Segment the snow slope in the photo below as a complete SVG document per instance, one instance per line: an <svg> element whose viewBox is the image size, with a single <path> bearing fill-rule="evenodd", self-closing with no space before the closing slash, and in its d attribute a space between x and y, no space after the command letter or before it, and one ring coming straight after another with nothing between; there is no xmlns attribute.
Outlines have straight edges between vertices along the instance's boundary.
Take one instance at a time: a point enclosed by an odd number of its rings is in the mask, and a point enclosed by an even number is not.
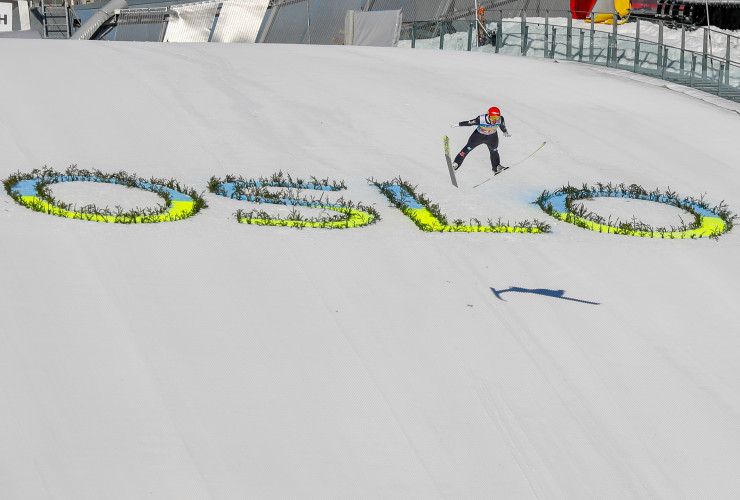
<svg viewBox="0 0 740 500"><path fill-rule="evenodd" d="M232 213L249 205L206 193L209 208L186 221L128 226L69 220L29 211L3 193L0 199L0 399L0 497L32 499L418 498L728 498L740 496L740 391L738 301L738 231L712 240L657 240L594 233L550 218L531 202L546 188L610 181L671 190L740 208L737 114L666 89L608 75L581 65L499 55L394 49L253 45L110 43L0 40L7 67L20 68L1 78L0 176L48 165L61 171L69 165L171 179L204 191L211 175L266 176L278 171L347 182L346 198L376 206L383 219L370 227L342 230L272 228L237 224ZM547 219L554 231L544 235L423 233L366 181L400 176L438 203L450 218ZM474 190L491 172L486 151L475 150L458 173L460 188L451 187L442 156L442 134L450 134L453 150L462 146L472 130L448 125L474 117L493 104L501 108L512 136L501 143L502 162L512 164L547 139L548 145L530 160ZM102 196L135 205L149 199L137 191L106 185ZM88 186L55 186L57 197L81 202L97 195ZM609 202L607 209L628 212L631 205ZM654 217L678 217L661 205Z"/></svg>

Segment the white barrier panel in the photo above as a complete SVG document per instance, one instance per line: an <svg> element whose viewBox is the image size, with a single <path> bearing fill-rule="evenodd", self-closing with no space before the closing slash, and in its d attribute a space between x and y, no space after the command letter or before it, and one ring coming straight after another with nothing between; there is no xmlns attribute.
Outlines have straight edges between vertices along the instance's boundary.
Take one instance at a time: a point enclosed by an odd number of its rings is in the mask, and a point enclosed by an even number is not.
<svg viewBox="0 0 740 500"><path fill-rule="evenodd" d="M208 42L218 7L218 2L205 2L192 4L176 5L170 7L169 20L163 41L166 42Z"/></svg>
<svg viewBox="0 0 740 500"><path fill-rule="evenodd" d="M226 0L222 6L218 21L211 41L215 42L230 43L255 43L268 6L269 0Z"/></svg>
<svg viewBox="0 0 740 500"><path fill-rule="evenodd" d="M4 3L0 2L0 32L12 31L12 3Z"/></svg>
<svg viewBox="0 0 740 500"><path fill-rule="evenodd" d="M20 23L20 30L25 31L31 29L30 20L30 13L28 1L24 0L18 0L18 7Z"/></svg>
<svg viewBox="0 0 740 500"><path fill-rule="evenodd" d="M349 10L345 18L345 45L378 46L397 46L399 41L402 22L402 10L373 11L365 12Z"/></svg>

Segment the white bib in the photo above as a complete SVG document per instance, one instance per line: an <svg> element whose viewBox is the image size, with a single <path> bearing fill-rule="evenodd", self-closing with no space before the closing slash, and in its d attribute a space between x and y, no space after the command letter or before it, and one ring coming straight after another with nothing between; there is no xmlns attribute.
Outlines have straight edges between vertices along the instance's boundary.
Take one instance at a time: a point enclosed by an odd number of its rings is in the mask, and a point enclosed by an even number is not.
<svg viewBox="0 0 740 500"><path fill-rule="evenodd" d="M500 117L494 124L490 124L488 120L488 115L480 115L480 125L478 125L477 130L480 133L486 135L491 135L495 133L500 126Z"/></svg>

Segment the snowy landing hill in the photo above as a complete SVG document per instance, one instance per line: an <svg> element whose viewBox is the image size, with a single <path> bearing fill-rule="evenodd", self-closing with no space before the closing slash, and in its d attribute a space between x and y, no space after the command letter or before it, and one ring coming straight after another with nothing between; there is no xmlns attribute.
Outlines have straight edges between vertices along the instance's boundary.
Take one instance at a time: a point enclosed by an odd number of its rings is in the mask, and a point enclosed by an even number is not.
<svg viewBox="0 0 740 500"><path fill-rule="evenodd" d="M670 190L740 210L739 115L682 94L573 64L498 55L397 49L255 45L152 44L0 40L6 70L0 80L2 178L45 166L62 171L69 166L170 179L203 192L209 207L179 222L128 225L87 222L32 212L2 193L0 207L0 497L10 499L479 498L737 498L740 494L740 326L738 322L740 232L736 228L716 241L655 239L597 233L554 219L532 203L544 190L609 182ZM382 219L367 227L336 230L280 228L238 224L233 215L239 209L279 210L205 193L211 176L266 177L276 172L345 182L344 198L375 207ZM449 219L542 220L553 226L549 234L429 233L421 231L367 180L388 181L400 176L441 207ZM546 140L548 145L529 160L475 189L491 173L486 150L474 150L458 173L460 188L451 186L442 154L442 135L450 135L453 151L462 147L473 128L449 128L494 106L501 108L512 137L500 139L502 162L512 165ZM69 203L140 206L152 203L151 192L79 182L54 185L54 196ZM657 203L597 198L587 204L598 213L670 226L687 214Z"/></svg>

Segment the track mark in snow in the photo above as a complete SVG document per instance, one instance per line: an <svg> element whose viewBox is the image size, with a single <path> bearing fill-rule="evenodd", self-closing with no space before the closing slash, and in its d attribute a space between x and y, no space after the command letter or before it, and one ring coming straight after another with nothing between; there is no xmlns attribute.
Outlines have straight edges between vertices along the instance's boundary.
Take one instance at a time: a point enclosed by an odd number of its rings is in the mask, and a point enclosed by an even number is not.
<svg viewBox="0 0 740 500"><path fill-rule="evenodd" d="M590 396L591 384L581 384L577 380L589 380L586 376L574 377L573 372L585 353L579 350L571 355L581 356L572 359L573 366L568 366L564 355L551 352L552 347L545 345L518 315L504 312L498 315L498 319L526 356L531 361L534 368L550 388L549 392L559 404L562 416L568 419L571 430L578 433L583 458L598 461L594 470L602 469L601 473L593 477L601 477L600 482L608 476L628 497L659 496L652 481L638 470L630 467L631 461L627 458L633 456L634 450L630 450L626 441L621 440L618 430L614 429L614 421L604 416L604 410L600 405L593 405L594 398ZM597 371L590 369L587 364L583 369L589 370L589 377L595 377L599 393L604 394L608 393L607 387Z"/></svg>
<svg viewBox="0 0 740 500"><path fill-rule="evenodd" d="M490 389L484 380L480 380L475 389L484 411L487 417L510 444L512 453L519 469L526 480L535 498L545 498L545 492L550 492L550 496L563 497L562 492L558 492L558 495L553 495L552 484L545 490L538 482L537 478L542 476L542 472L546 469L542 464L536 451L529 440L525 432L518 423L516 417L497 388Z"/></svg>
<svg viewBox="0 0 740 500"><path fill-rule="evenodd" d="M626 439L618 417L619 408L593 396L609 394L608 386L577 344L555 342L550 338L543 338L516 309L509 309L490 297L492 290L481 286L476 292L481 301L499 323L501 331L513 341L528 363L537 390L554 413L546 418L557 423L544 425L553 432L566 432L573 435L569 442L561 435L552 436L553 440L572 452L572 459L587 464L580 472L586 480L584 486L598 484L601 490L590 487L586 490L579 490L564 479L574 472L568 465L558 463L558 456L550 453L551 449L539 447L539 436L529 434L504 400L505 391L500 387L496 398L496 391L486 390L479 395L487 412L503 436L512 442L512 454L525 477L539 479L539 485L529 482L534 492L544 497L564 497L577 491L592 497L600 491L615 489L627 497L661 496L657 493L666 487L662 477L655 477L655 471L660 472L660 466L648 471L633 467L637 461L645 459L647 449L639 439ZM543 321L547 318L557 321L557 312L552 310L556 303L548 300L540 314ZM468 261L459 265L462 273L478 274L477 269ZM557 495L561 488L565 493ZM551 260L543 254L542 259Z"/></svg>
<svg viewBox="0 0 740 500"><path fill-rule="evenodd" d="M402 422L389 402L381 386L376 379L372 371L352 341L347 335L338 320L336 315L332 312L337 310L331 307L324 298L320 288L314 285L314 281L308 273L305 267L300 261L291 248L288 252L300 272L313 289L316 297L320 300L327 314L334 325L336 331L342 338L349 349L357 359L370 384L374 387L378 395L400 433L432 485L437 491L441 499L446 497L441 487L435 479L434 475L427 465L423 457L409 436Z"/></svg>

